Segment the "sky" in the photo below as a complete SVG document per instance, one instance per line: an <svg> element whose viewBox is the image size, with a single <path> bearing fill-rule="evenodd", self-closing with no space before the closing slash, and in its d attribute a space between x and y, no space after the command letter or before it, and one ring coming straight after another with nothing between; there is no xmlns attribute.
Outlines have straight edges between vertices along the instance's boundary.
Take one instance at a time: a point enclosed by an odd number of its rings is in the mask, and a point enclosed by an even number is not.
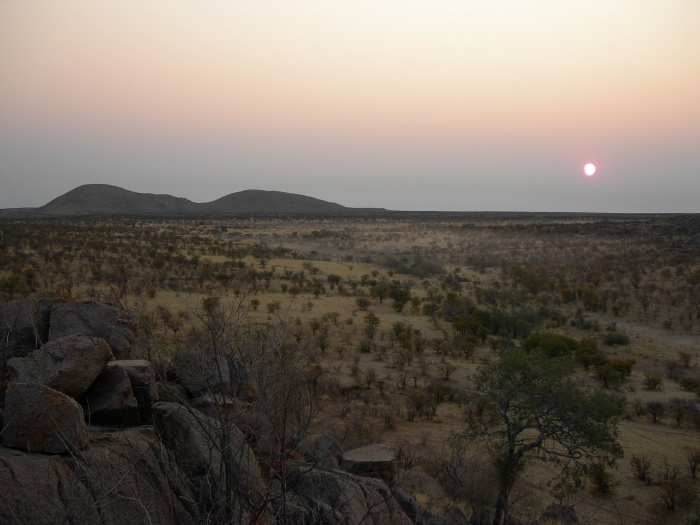
<svg viewBox="0 0 700 525"><path fill-rule="evenodd" d="M104 183L139 192L164 193L204 203L247 188L300 193L353 207L381 207L397 210L700 213L700 0L0 0L0 208L38 207L82 184ZM593 177L584 175L585 163L598 167Z"/></svg>

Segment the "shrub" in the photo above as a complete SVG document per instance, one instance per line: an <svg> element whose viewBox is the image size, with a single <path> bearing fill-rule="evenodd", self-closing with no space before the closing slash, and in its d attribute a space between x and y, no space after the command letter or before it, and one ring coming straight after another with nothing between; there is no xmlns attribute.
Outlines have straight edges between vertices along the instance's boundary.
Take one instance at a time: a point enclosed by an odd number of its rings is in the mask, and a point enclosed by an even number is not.
<svg viewBox="0 0 700 525"><path fill-rule="evenodd" d="M700 385L697 380L693 378L686 377L680 379L678 383L681 388L686 391L691 392L697 390Z"/></svg>
<svg viewBox="0 0 700 525"><path fill-rule="evenodd" d="M662 378L653 374L646 373L644 374L645 378L643 382L646 389L650 390L654 390L660 386L664 383Z"/></svg>
<svg viewBox="0 0 700 525"><path fill-rule="evenodd" d="M651 401L647 403L647 412L652 419L653 422L656 423L661 419L662 419L665 413L665 407L663 403L658 401Z"/></svg>
<svg viewBox="0 0 700 525"><path fill-rule="evenodd" d="M628 335L622 333L616 332L611 332L606 335L604 343L609 346L626 346L630 344L630 339Z"/></svg>
<svg viewBox="0 0 700 525"><path fill-rule="evenodd" d="M615 485L612 474L608 471L604 462L595 462L588 466L588 475L594 490L600 494L608 495L612 493Z"/></svg>
<svg viewBox="0 0 700 525"><path fill-rule="evenodd" d="M632 471L635 477L641 481L650 482L649 475L651 471L652 463L646 456L634 454L630 460Z"/></svg>

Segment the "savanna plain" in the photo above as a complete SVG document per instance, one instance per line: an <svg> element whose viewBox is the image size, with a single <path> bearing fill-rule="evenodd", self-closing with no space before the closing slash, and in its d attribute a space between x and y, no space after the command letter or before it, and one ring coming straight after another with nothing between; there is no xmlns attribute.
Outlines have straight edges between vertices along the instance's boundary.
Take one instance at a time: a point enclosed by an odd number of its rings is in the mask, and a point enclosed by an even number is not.
<svg viewBox="0 0 700 525"><path fill-rule="evenodd" d="M700 518L700 481L695 479L700 460L700 217L693 215L618 215L481 213L465 214L391 213L353 217L117 218L3 220L0 224L0 301L30 296L113 302L133 313L141 355L167 371L169 359L197 333L214 334L214 320L230 334L231 351L257 373L263 390L266 361L256 359L254 349L264 347L282 358L295 382L293 399L307 435L331 434L344 449L377 442L391 446L397 456L401 475L421 503L437 511L456 505L471 517L492 513L498 495L498 455L490 441L473 429L498 429L502 423L491 412L476 377L511 349L567 362L581 388L610 395L621 408L616 439L624 453L612 464L587 462L579 477L561 478L561 464L533 453L515 474L509 500L511 515L534 519L551 503L574 505L580 523L697 523ZM440 490L433 489L423 472L439 482Z"/></svg>

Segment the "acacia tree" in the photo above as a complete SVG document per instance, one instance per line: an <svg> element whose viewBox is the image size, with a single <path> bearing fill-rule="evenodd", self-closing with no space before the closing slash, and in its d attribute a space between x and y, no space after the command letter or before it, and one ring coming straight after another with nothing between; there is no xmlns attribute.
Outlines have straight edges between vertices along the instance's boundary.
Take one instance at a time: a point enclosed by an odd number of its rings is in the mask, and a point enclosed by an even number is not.
<svg viewBox="0 0 700 525"><path fill-rule="evenodd" d="M509 497L514 483L523 472L529 459L555 463L561 467L561 477L570 476L578 487L587 466L593 461L602 461L611 466L624 454L617 440L617 426L622 410L622 403L615 397L590 388L573 377L573 364L569 358L550 358L540 352L526 353L519 349L513 349L503 353L500 358L482 367L475 378L476 389L482 397L477 401L486 406L487 417L473 418L467 431L461 434L462 438L485 440L498 476L498 493L493 521L494 525L507 523Z"/></svg>

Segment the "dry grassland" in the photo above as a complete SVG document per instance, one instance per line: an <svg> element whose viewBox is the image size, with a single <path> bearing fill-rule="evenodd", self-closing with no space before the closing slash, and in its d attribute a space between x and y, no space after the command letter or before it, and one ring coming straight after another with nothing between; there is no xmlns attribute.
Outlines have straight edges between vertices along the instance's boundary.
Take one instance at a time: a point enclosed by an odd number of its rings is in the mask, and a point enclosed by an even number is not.
<svg viewBox="0 0 700 525"><path fill-rule="evenodd" d="M626 452L613 476L613 493L601 495L588 488L565 499L576 505L581 523L683 523L683 512L667 509L660 480L671 471L697 493L700 488L688 469L687 454L700 450L700 419L689 410L697 405L696 389L681 389L679 378L700 379L700 252L697 223L685 217L507 216L478 215L437 217L140 221L132 219L95 221L8 221L0 224L0 281L5 300L27 295L115 300L143 316L150 313L173 349L207 296L245 304L248 323L261 329L283 326L285 342L308 367L321 403L318 431L331 432L349 446L379 441L401 449L403 465L437 475L440 463L449 453L448 438L465 427L465 413L458 400L471 394L471 374L508 345L518 345L531 332L556 333L577 339L592 338L608 359L635 360L632 375L609 390L628 400L618 437ZM552 467L532 463L518 487L513 507L524 516L535 516L555 498L546 483L556 472ZM512 327L494 322L498 307L485 299L488 290L522 290L525 301L521 315ZM459 332L454 319L469 315L467 306L491 313L482 338ZM635 455L651 461L651 482L636 480L629 460ZM379 301L377 287L408 290L410 298L399 311L390 295ZM654 424L645 412L649 401L665 405L667 415ZM687 414L678 424L672 414L672 400L686 400ZM178 331L172 330L158 315L165 309L183 322ZM576 372L596 388L601 388L595 368ZM629 336L629 344L612 346L604 343L610 333ZM652 391L644 385L648 375L661 377L663 383ZM424 413L411 403L418 395L431 399ZM475 465L486 471L487 458L475 449ZM368 313L379 319L373 334L367 332ZM399 333L400 327L413 333L408 339Z"/></svg>

